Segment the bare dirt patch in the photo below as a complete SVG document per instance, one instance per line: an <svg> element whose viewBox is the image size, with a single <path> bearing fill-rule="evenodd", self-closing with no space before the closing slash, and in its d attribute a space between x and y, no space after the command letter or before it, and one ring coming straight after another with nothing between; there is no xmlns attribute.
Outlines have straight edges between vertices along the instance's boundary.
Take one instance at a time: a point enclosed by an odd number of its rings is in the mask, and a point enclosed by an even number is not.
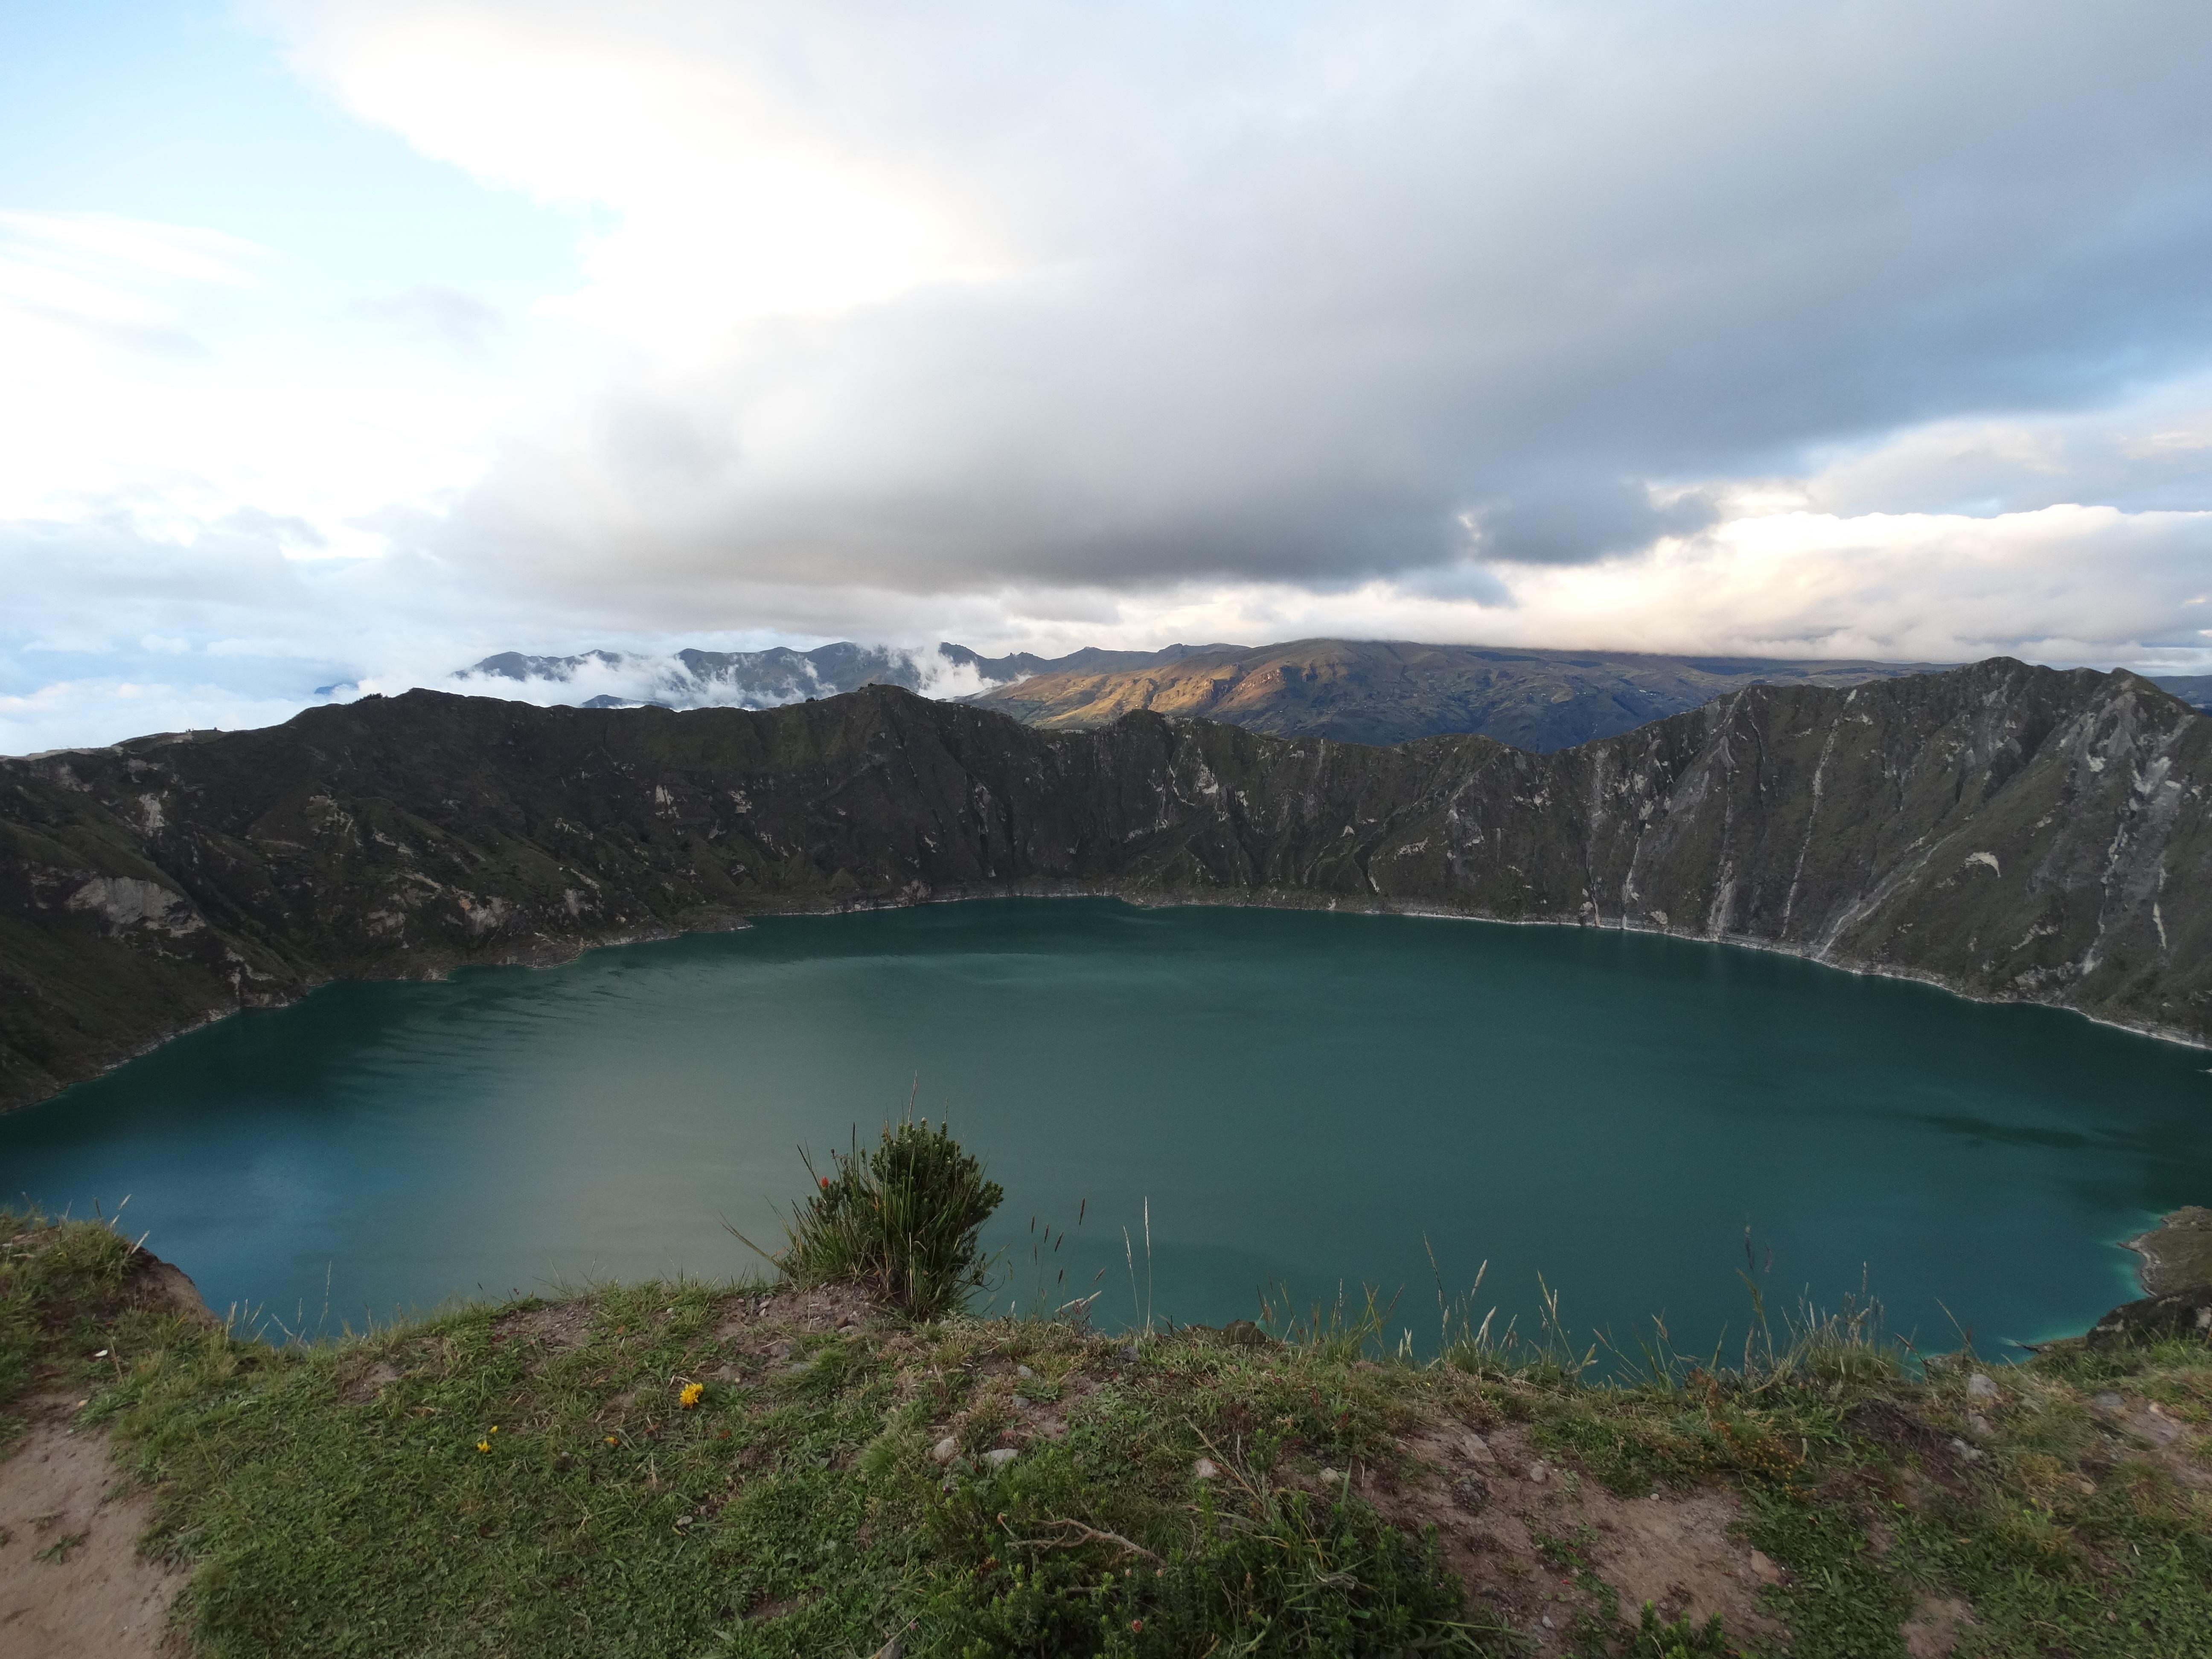
<svg viewBox="0 0 2212 1659"><path fill-rule="evenodd" d="M492 1322L490 1341L495 1349L515 1342L538 1344L550 1352L563 1352L584 1346L591 1337L593 1313L591 1304L580 1299L554 1303L501 1316Z"/></svg>
<svg viewBox="0 0 2212 1659"><path fill-rule="evenodd" d="M130 1275L126 1284L126 1296L137 1305L159 1309L179 1315L193 1323L211 1329L223 1322L210 1310L189 1276L175 1266L141 1249L133 1252Z"/></svg>
<svg viewBox="0 0 2212 1659"><path fill-rule="evenodd" d="M2091 1402L2094 1412L2112 1429L2118 1431L2131 1454L2154 1463L2179 1485L2197 1492L2212 1492L2212 1468L2193 1425L2167 1413L2161 1403L2115 1395L2100 1395Z"/></svg>
<svg viewBox="0 0 2212 1659"><path fill-rule="evenodd" d="M807 1290L780 1288L772 1292L743 1293L725 1298L714 1334L715 1340L748 1352L763 1352L769 1344L793 1333L812 1334L865 1328L883 1322L882 1312L865 1292L851 1285L827 1285Z"/></svg>
<svg viewBox="0 0 2212 1659"><path fill-rule="evenodd" d="M385 1387L400 1380L404 1374L398 1367L389 1361L380 1359L370 1364L341 1386L340 1397L348 1403L361 1404L375 1398Z"/></svg>
<svg viewBox="0 0 2212 1659"><path fill-rule="evenodd" d="M13 1443L0 1448L0 1653L23 1659L127 1659L185 1654L190 1644L167 1624L170 1608L187 1575L181 1567L141 1555L137 1544L151 1518L151 1498L112 1466L104 1434L76 1429L71 1420L82 1401L65 1395L40 1394L16 1407L29 1425ZM119 1304L174 1315L206 1329L221 1326L184 1272L142 1249L131 1252Z"/></svg>
<svg viewBox="0 0 2212 1659"><path fill-rule="evenodd" d="M1096 1383L1078 1372L1059 1383L1055 1398L1045 1399L1036 1396L1046 1391L1024 1392L1018 1379L1012 1402L1016 1420L1001 1436L1001 1443L1024 1445L1036 1439L1060 1440L1067 1436L1069 1414L1092 1392Z"/></svg>
<svg viewBox="0 0 2212 1659"><path fill-rule="evenodd" d="M1912 1613L1899 1631L1911 1659L1948 1659L1974 1621L1971 1607L1958 1596L1937 1597L1923 1595L1916 1601Z"/></svg>
<svg viewBox="0 0 2212 1659"><path fill-rule="evenodd" d="M139 1554L137 1541L150 1519L150 1495L142 1489L117 1492L121 1480L108 1456L105 1436L70 1429L75 1401L52 1398L30 1402L31 1428L3 1454L0 1464L0 1651L25 1659L141 1659L188 1652L185 1643L168 1632L169 1608L186 1575L182 1570Z"/></svg>
<svg viewBox="0 0 2212 1659"><path fill-rule="evenodd" d="M1449 1419L1432 1421L1404 1442L1415 1468L1404 1478L1366 1470L1354 1474L1354 1486L1387 1519L1414 1529L1434 1525L1448 1563L1481 1601L1506 1614L1545 1652L1562 1645L1577 1615L1597 1612L1598 1598L1565 1560L1578 1561L1617 1594L1621 1612L1631 1620L1647 1601L1668 1620L1686 1615L1699 1626L1717 1613L1732 1638L1771 1639L1783 1632L1758 1601L1760 1589L1784 1580L1781 1569L1731 1533L1740 1514L1735 1494L1721 1487L1622 1499L1580 1471L1539 1454L1524 1429L1509 1425L1482 1433Z"/></svg>

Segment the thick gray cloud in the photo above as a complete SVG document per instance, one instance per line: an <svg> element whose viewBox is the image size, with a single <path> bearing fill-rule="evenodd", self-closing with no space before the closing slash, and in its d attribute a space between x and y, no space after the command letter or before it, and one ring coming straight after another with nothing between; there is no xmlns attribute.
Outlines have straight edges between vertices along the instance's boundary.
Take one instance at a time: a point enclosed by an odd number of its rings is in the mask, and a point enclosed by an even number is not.
<svg viewBox="0 0 2212 1659"><path fill-rule="evenodd" d="M853 8L786 15L781 64L755 33L675 7L641 26L565 13L562 39L659 29L733 89L770 85L790 129L938 190L1002 251L1000 275L924 284L834 316L738 321L604 387L511 451L441 531L440 550L587 590L692 593L770 579L933 592L1007 581L1139 586L1199 577L1343 584L1463 557L1565 563L1615 555L1710 520L1706 498L1671 488L1808 470L1817 454L1934 421L2090 410L2204 364L2212 348L2212 12L2194 4L1599 5L1231 8L1202 19L1162 9L948 9L871 33ZM2098 465L2067 498L2212 505L2202 465Z"/></svg>

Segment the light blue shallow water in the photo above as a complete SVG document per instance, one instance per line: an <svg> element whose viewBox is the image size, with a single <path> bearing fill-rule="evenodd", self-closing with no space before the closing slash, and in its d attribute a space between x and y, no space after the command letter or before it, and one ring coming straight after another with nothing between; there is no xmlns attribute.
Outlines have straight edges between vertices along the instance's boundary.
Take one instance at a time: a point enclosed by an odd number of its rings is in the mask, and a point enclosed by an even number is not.
<svg viewBox="0 0 2212 1659"><path fill-rule="evenodd" d="M595 1276L744 1273L751 1260L720 1223L772 1240L776 1205L805 1184L795 1146L823 1150L902 1108L918 1073L921 1110L951 1118L1009 1191L994 1242L1010 1246L1014 1291L1032 1291L1029 1220L1083 1224L1054 1263L1117 1325L1134 1311L1121 1231L1130 1230L1141 1300L1149 1200L1152 1296L1162 1316L1212 1322L1253 1314L1261 1286L1285 1283L1301 1301L1364 1281L1403 1292L1396 1322L1430 1336L1437 1303L1425 1237L1455 1295L1489 1261L1482 1300L1527 1318L1541 1272L1572 1325L1631 1340L1655 1312L1691 1347L1744 1328L1744 1229L1773 1257L1769 1296L1833 1302L1867 1279L1898 1328L1951 1346L1950 1311L1986 1351L2080 1327L2134 1290L2119 1240L2174 1205L2212 1200L2212 1057L2041 1009L1978 1006L1920 986L1845 975L1778 956L1613 933L1237 909L1139 910L1109 901L1005 901L842 917L769 919L744 932L598 951L557 970L469 969L444 984L348 984L195 1032L98 1081L0 1121L0 1192L82 1213L129 1195L129 1229L190 1272L215 1305L244 1304L310 1328Z"/></svg>

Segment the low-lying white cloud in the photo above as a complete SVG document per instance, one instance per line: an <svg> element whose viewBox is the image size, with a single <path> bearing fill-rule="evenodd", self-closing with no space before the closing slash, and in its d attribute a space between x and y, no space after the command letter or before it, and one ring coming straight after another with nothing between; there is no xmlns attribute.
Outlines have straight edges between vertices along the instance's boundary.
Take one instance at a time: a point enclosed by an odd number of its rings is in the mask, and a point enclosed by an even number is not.
<svg viewBox="0 0 2212 1659"><path fill-rule="evenodd" d="M428 688L550 706L579 704L609 699L683 709L709 708L770 708L852 689L799 653L783 653L770 665L714 663L703 670L678 656L645 652L596 650L531 659L526 668L471 666L436 678ZM970 696L1006 681L984 675L974 663L955 659L934 646L882 647L865 674L939 699ZM339 688L341 698L401 692L421 684L416 678L372 678Z"/></svg>
<svg viewBox="0 0 2212 1659"><path fill-rule="evenodd" d="M277 724L298 714L307 700L295 696L258 698L222 685L129 679L76 679L53 682L26 695L0 694L0 755L35 754L54 750L102 746L136 736L189 731L249 729Z"/></svg>

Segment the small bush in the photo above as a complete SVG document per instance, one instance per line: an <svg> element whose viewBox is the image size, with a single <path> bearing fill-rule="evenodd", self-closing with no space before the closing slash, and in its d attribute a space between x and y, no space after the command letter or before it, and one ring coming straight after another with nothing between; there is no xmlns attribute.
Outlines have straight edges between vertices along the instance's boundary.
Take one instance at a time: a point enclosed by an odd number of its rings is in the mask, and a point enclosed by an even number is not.
<svg viewBox="0 0 2212 1659"><path fill-rule="evenodd" d="M835 1174L823 1176L806 1160L818 1190L793 1212L786 1249L773 1260L793 1281L805 1285L846 1280L863 1285L919 1319L935 1318L957 1306L968 1291L986 1283L986 1265L978 1242L980 1230L1004 1198L1001 1186L986 1179L980 1161L963 1149L945 1127L909 1121L884 1126L878 1146L832 1155Z"/></svg>

